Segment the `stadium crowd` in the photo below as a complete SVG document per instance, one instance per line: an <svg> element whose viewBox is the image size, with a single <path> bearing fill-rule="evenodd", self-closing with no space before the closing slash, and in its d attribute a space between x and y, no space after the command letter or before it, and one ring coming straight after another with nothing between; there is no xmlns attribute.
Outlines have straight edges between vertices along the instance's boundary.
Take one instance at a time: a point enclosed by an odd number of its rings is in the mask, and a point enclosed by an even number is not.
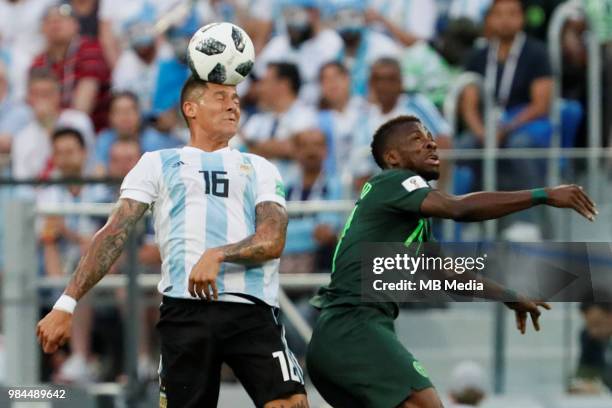
<svg viewBox="0 0 612 408"><path fill-rule="evenodd" d="M420 117L441 149L477 148L483 146L484 130L480 88L468 85L460 100L458 128L453 129L441 113L445 97L457 78L467 71L485 78L489 66L495 66L496 97L501 113L497 139L500 147L548 147L553 129L548 118L552 97L552 71L545 43L550 16L562 0L201 0L184 10L182 0L75 0L59 3L55 0L0 0L0 153L6 157L3 175L18 181L27 181L103 177L122 179L144 152L185 145L189 137L181 116L179 103L180 89L189 74L185 49L192 34L202 25L217 21L232 21L247 30L258 54L252 76L238 87L242 102L241 132L231 141L234 147L273 159L283 174L288 201L351 199L376 169L368 147L375 129L394 116L410 114ZM563 147L585 146L586 55L584 15L577 14L566 23L562 37L564 65L563 98ZM329 269L334 246L343 221L337 214L292 217L280 272L307 272ZM41 275L58 276L69 274L102 220L83 216L42 218L38 223ZM76 316L80 322L71 342L72 354L52 359L47 375L58 381L114 380L121 371L119 358L108 368L91 363L97 347L91 322L122 311L92 312L91 307L81 307ZM112 202L118 197L117 186L71 184L20 188L15 191L45 203ZM500 161L499 172L516 176L500 178L504 189L528 188L543 183L540 160ZM479 188L480 162L468 162L459 169L444 168L438 186L460 193ZM159 255L149 233L143 240L139 254L140 263L153 270L159 266ZM154 378L156 369L147 339L155 336L142 336L140 372ZM154 312L147 309L145 321L155 322ZM120 260L115 273L122 273Z"/></svg>

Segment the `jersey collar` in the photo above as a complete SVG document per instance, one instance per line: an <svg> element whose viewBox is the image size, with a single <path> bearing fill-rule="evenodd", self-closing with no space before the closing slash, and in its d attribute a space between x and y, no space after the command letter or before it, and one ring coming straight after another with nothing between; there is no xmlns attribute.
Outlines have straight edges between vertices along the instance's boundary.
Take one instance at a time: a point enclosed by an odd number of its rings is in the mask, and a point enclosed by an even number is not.
<svg viewBox="0 0 612 408"><path fill-rule="evenodd" d="M229 152L232 150L231 147L227 146L216 150L211 152L207 152L201 149L191 146L184 146L183 149L185 149L199 152L200 153L220 153Z"/></svg>

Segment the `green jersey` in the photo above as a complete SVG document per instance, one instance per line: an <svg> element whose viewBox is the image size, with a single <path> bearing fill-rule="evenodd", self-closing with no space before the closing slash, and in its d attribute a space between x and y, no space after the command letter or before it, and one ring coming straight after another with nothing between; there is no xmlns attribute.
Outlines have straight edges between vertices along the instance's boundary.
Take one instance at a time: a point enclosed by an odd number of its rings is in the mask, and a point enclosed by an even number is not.
<svg viewBox="0 0 612 408"><path fill-rule="evenodd" d="M359 199L350 215L342 232L333 257L331 280L329 285L321 288L311 302L317 308L346 304L361 304L361 266L362 250L360 244L370 242L402 242L408 244L414 242L425 242L431 240L431 229L430 220L422 216L420 212L421 203L432 189L422 177L409 170L386 170L370 179L364 186ZM397 305L382 305L387 310L393 309L393 313L397 313Z"/></svg>

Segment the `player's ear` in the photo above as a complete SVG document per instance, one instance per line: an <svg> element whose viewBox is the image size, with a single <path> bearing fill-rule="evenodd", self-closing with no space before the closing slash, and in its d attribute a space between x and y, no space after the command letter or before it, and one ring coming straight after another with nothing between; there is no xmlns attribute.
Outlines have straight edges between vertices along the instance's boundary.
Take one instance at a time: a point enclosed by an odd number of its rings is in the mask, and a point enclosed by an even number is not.
<svg viewBox="0 0 612 408"><path fill-rule="evenodd" d="M196 108L197 104L193 102L189 101L185 101L182 106L183 112L186 118L191 118L191 119L195 118L196 114Z"/></svg>
<svg viewBox="0 0 612 408"><path fill-rule="evenodd" d="M385 162L386 163L388 168L394 168L401 167L401 160L399 152L395 149L389 149L384 153L383 157Z"/></svg>

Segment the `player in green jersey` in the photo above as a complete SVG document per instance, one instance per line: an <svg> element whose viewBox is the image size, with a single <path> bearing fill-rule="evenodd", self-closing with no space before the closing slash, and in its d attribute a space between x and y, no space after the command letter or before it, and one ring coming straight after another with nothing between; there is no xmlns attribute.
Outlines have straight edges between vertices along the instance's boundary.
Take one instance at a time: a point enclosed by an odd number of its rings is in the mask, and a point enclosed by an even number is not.
<svg viewBox="0 0 612 408"><path fill-rule="evenodd" d="M311 303L322 311L314 329L307 356L307 366L312 381L323 397L335 408L441 408L442 404L424 368L401 344L396 336L393 322L399 311L396 303L362 303L361 298L361 261L360 244L366 242L425 242L431 239L430 216L463 221L480 221L499 218L540 204L573 209L591 221L597 213L595 205L579 186L573 185L513 192L479 192L456 197L430 187L428 181L438 179L440 161L436 153L437 145L416 116L400 116L382 125L373 136L372 155L382 171L366 183L341 235L334 254L330 285L320 289ZM550 309L548 304L516 295L515 301L505 304L516 313L517 328L524 334L530 315L535 329L539 331L540 308ZM506 289L487 280L483 296L492 299L507 299Z"/></svg>

